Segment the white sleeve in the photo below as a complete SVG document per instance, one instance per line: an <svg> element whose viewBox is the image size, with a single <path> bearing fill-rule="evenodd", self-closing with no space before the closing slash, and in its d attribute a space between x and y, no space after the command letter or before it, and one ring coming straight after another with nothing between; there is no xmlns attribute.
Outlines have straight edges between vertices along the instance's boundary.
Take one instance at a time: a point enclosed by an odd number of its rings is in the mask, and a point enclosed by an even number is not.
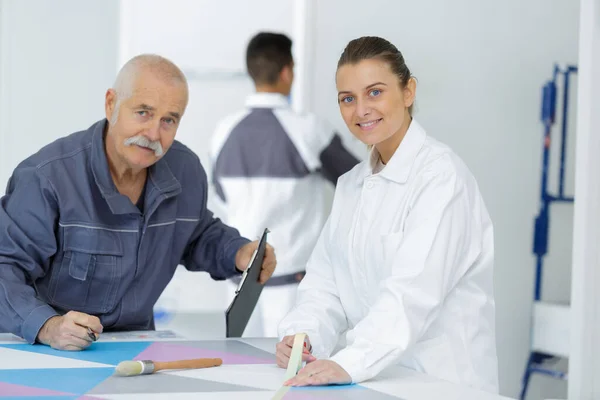
<svg viewBox="0 0 600 400"><path fill-rule="evenodd" d="M208 183L208 193L207 208L213 212L215 218L219 218L223 223L228 224L228 209L227 205L221 198L217 193L217 190L212 178L213 177L211 172L211 179Z"/></svg>
<svg viewBox="0 0 600 400"><path fill-rule="evenodd" d="M471 249L471 242L481 236L479 221L475 221L470 214L469 195L464 182L459 181L454 172L443 172L427 179L415 193L414 205L407 218L402 238L397 242L391 276L380 283L380 294L368 313L347 336L348 346L330 358L346 370L356 383L372 378L389 365L396 363L404 352L417 342L436 318L447 294L464 273L458 267L465 264L465 257L472 257L469 252L481 250Z"/></svg>
<svg viewBox="0 0 600 400"><path fill-rule="evenodd" d="M337 130L325 120L318 117L312 113L308 113L300 115L285 109L283 110L274 110L274 113L303 159L307 167L311 171L318 171L321 167L321 163L320 156L322 152L330 143Z"/></svg>
<svg viewBox="0 0 600 400"><path fill-rule="evenodd" d="M346 316L340 301L336 283L334 279L329 253L330 217L326 222L307 265L305 276L299 285L297 295L296 305L279 324L279 334L280 338L302 332L307 333L313 348L313 354L319 358L325 358L330 355L337 343L340 334L348 328Z"/></svg>

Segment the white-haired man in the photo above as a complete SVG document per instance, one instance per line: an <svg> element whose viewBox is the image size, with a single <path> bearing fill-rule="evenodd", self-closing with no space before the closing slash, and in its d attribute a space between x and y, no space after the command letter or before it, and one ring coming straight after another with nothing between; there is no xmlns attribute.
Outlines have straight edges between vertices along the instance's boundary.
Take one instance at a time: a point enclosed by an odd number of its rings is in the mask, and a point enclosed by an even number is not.
<svg viewBox="0 0 600 400"><path fill-rule="evenodd" d="M87 347L104 330L154 329L153 306L180 264L193 271L207 271L214 280L225 280L244 270L258 244L240 236L239 232L217 220L207 208L207 178L197 156L174 138L188 102L188 86L184 75L171 61L156 55L140 55L123 65L112 88L106 92L105 105L106 118L93 124L85 131L77 132L53 142L19 164L9 181L6 194L0 201L0 330L14 333L31 343L38 342L60 349L77 350ZM273 249L268 246L261 274L263 283L272 275L276 263Z"/></svg>

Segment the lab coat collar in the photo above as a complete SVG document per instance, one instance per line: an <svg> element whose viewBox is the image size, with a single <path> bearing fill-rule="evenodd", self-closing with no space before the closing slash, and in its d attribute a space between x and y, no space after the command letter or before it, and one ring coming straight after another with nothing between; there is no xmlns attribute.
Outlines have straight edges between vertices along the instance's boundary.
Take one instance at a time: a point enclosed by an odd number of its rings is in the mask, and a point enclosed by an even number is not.
<svg viewBox="0 0 600 400"><path fill-rule="evenodd" d="M389 180L399 183L405 183L408 179L416 157L424 144L426 137L426 132L418 122L413 117L405 136L393 155L379 175ZM369 162L365 164L363 172L359 177L357 183L362 184L365 178L373 175L372 171L379 158L379 151L373 146L370 152Z"/></svg>
<svg viewBox="0 0 600 400"><path fill-rule="evenodd" d="M246 106L250 108L287 108L290 106L287 98L283 95L279 93L268 93L263 92L259 93L255 93L247 97L246 102Z"/></svg>

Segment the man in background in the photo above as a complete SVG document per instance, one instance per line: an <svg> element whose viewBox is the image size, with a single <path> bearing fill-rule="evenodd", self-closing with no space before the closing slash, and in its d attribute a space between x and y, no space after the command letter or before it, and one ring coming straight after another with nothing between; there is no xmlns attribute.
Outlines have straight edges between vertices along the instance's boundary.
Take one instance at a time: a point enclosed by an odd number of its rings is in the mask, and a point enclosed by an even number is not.
<svg viewBox="0 0 600 400"><path fill-rule="evenodd" d="M244 333L246 337L276 337L278 324L293 305L298 284L304 276L305 266L327 217L326 185L336 184L338 178L359 162L343 145L340 136L323 121L312 115L299 115L291 109L288 100L294 77L294 64L291 39L281 33L261 32L254 36L248 44L246 55L247 70L254 83L256 92L247 98L245 109L227 117L217 125L211 150L213 172L212 181L224 213L223 220L240 231L244 237L258 238L265 227L270 230L270 242L277 251L277 271L265 286L258 304ZM231 281L236 286L239 278Z"/></svg>

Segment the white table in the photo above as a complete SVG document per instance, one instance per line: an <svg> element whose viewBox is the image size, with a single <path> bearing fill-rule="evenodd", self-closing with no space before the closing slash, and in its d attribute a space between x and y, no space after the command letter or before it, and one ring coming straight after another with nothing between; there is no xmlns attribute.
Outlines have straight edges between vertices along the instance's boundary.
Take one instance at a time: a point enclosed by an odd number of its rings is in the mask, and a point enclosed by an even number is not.
<svg viewBox="0 0 600 400"><path fill-rule="evenodd" d="M80 352L60 352L41 345L32 346L11 335L0 334L0 400L5 396L61 396L52 398L92 400L96 399L163 399L176 400L181 399L210 400L229 399L270 399L283 381L284 371L275 365L273 356L276 340L269 338L202 340L188 340L169 332L157 332L107 333L87 350ZM420 399L469 400L499 400L508 398L493 395L443 381L400 367L394 367L385 371L375 379L356 385L334 387L294 388L283 398L292 400L329 399L361 399L378 400L393 399L416 400ZM222 366L208 369L162 372L152 375L125 378L113 376L114 368L120 361L134 359L167 360L197 357L222 357L224 362Z"/></svg>

